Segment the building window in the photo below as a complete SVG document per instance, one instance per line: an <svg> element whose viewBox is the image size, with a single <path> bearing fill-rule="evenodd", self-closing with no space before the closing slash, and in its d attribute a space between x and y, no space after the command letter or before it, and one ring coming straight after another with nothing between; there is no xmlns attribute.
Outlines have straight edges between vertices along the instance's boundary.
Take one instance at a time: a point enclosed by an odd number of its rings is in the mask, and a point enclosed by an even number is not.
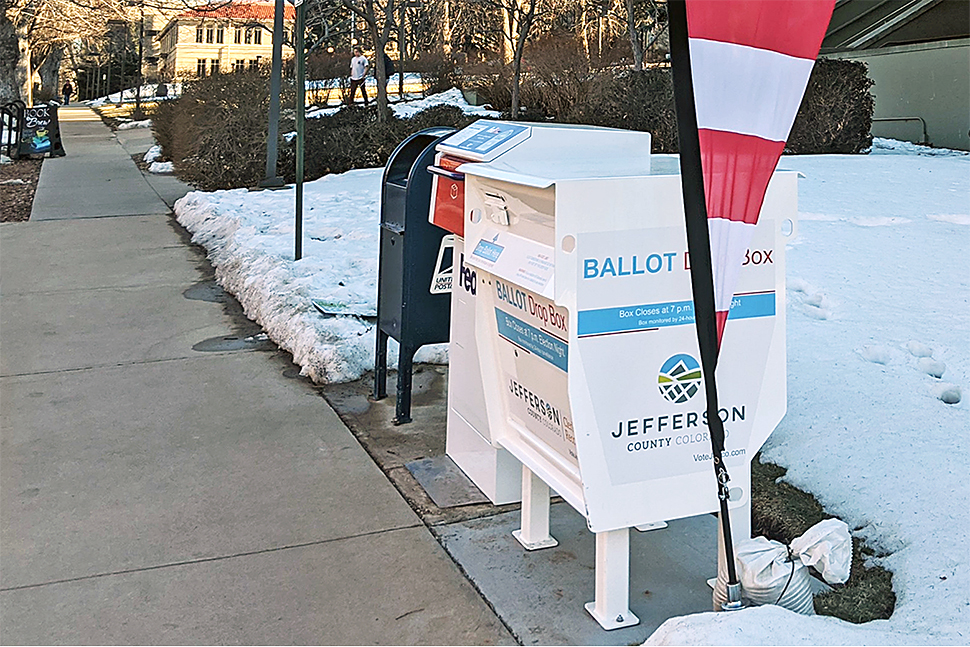
<svg viewBox="0 0 970 647"><path fill-rule="evenodd" d="M233 66L233 72L242 72L246 70L245 64L245 60L241 59L235 59Z"/></svg>
<svg viewBox="0 0 970 647"><path fill-rule="evenodd" d="M234 37L234 43L239 45L242 41L242 29L240 28L235 28Z"/></svg>
<svg viewBox="0 0 970 647"><path fill-rule="evenodd" d="M258 71L261 61L261 57L256 57L256 59L249 59L249 71Z"/></svg>
<svg viewBox="0 0 970 647"><path fill-rule="evenodd" d="M202 26L198 26L196 29L196 41L197 43L201 43L203 42L203 38L204 30Z"/></svg>
<svg viewBox="0 0 970 647"><path fill-rule="evenodd" d="M210 59L210 74L214 76L220 73L221 66L220 65L220 59Z"/></svg>
<svg viewBox="0 0 970 647"><path fill-rule="evenodd" d="M206 43L211 44L214 42L214 28L209 26L206 30Z"/></svg>
<svg viewBox="0 0 970 647"><path fill-rule="evenodd" d="M224 44L224 35L225 31L223 27L219 26L216 31L216 43L220 44Z"/></svg>
<svg viewBox="0 0 970 647"><path fill-rule="evenodd" d="M197 59L197 64L196 75L201 78L206 76L206 59Z"/></svg>
<svg viewBox="0 0 970 647"><path fill-rule="evenodd" d="M253 35L254 44L261 44L261 38L262 30L258 28L254 30L254 37Z"/></svg>
<svg viewBox="0 0 970 647"><path fill-rule="evenodd" d="M252 44L253 35L253 31L251 28L247 28L245 32L245 44Z"/></svg>

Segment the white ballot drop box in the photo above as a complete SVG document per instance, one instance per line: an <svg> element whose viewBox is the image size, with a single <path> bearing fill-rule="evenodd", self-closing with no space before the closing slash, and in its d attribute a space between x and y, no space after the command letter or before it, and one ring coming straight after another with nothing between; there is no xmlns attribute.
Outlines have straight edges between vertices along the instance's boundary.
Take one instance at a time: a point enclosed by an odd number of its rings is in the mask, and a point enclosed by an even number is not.
<svg viewBox="0 0 970 647"><path fill-rule="evenodd" d="M439 143L438 165L462 181L460 275L474 274L475 294L470 313L452 315L453 331L473 341L474 362L464 357L463 374L476 364L480 374L455 378L454 355L448 405L465 397L457 392L473 380L481 394L463 418L478 418L477 442L499 456L503 451L522 464L523 522L517 537L529 549L556 544L548 534L548 496L550 487L586 518L589 529L597 534L596 599L586 607L605 629L637 623L628 607L629 527L714 512L719 509L694 316L678 157L650 154L649 134L616 130L480 121ZM793 233L797 217L796 173L775 172L742 267L724 335L717 372L720 412L726 435L725 461L731 476L733 533L737 539L750 537L750 462L786 411L785 233ZM448 453L479 484L482 467L453 454L450 440ZM440 192L448 177L440 175L431 214L456 191ZM511 480L492 462L488 464L490 485Z"/></svg>

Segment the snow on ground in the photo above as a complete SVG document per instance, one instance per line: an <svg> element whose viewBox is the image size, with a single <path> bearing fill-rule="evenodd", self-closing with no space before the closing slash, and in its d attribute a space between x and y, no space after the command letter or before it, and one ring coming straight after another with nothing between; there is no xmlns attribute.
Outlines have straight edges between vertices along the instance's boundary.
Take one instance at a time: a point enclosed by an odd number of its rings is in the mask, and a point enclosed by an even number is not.
<svg viewBox="0 0 970 647"><path fill-rule="evenodd" d="M165 162L154 161L151 162L148 170L152 173L159 174L173 173L174 169L173 162L169 161Z"/></svg>
<svg viewBox="0 0 970 647"><path fill-rule="evenodd" d="M181 92L181 83L175 83L161 84L165 86L164 90L165 92L164 96L157 96L159 87L159 84L151 83L141 85L140 97L142 101L155 100L162 98L172 98L178 96ZM98 107L108 103L121 103L123 98L124 102L132 102L136 101L138 93L136 88L128 88L123 91L117 92L88 101L86 104L92 107Z"/></svg>
<svg viewBox="0 0 970 647"><path fill-rule="evenodd" d="M970 278L970 156L877 139L870 155L784 157L779 167L800 171L798 233L788 250L789 413L763 449L764 457L789 469L785 480L813 494L883 556L872 560L893 572L897 606L892 619L855 626L831 618L798 616L773 606L726 614L701 614L668 620L647 642L656 644L968 644L970 637ZM293 262L293 189L255 194L244 190L190 194L175 204L179 220L208 251L220 283L239 298L247 313L317 381L352 380L373 366L374 327L365 317L321 317L309 302L316 297L373 314L376 302L380 168L325 177L306 185L304 260ZM444 362L444 351L436 347L421 358Z"/></svg>
<svg viewBox="0 0 970 647"><path fill-rule="evenodd" d="M145 119L147 120L131 121L124 121L117 126L117 130L126 130L142 128L152 128L152 119Z"/></svg>
<svg viewBox="0 0 970 647"><path fill-rule="evenodd" d="M175 204L179 221L193 234L193 240L207 248L219 282L239 299L247 315L259 323L274 342L292 353L304 374L321 383L354 380L374 366L375 326L364 317L347 316L323 317L311 303L313 298L340 305L370 317L375 316L379 239L379 200L382 169L366 169L325 177L305 185L303 259L294 263L295 195L294 188L256 193L243 189L210 193L192 192ZM447 356L446 345L424 347L418 354L417 361L444 362ZM397 349L394 343L389 350L389 362L395 365Z"/></svg>
<svg viewBox="0 0 970 647"><path fill-rule="evenodd" d="M652 644L964 644L970 643L970 405L970 276L966 264L970 250L970 159L964 154L878 139L869 156L812 156L783 158L780 167L803 172L799 187L800 232L788 252L789 413L762 450L765 459L788 467L787 481L816 495L826 510L842 518L885 557L873 561L893 572L897 604L893 618L856 627L821 619L797 617L777 608L669 620L651 639Z"/></svg>
<svg viewBox="0 0 970 647"><path fill-rule="evenodd" d="M144 162L149 164L158 160L162 157L162 150L161 145L155 144L146 152L143 158Z"/></svg>
<svg viewBox="0 0 970 647"><path fill-rule="evenodd" d="M452 88L450 90L423 98L397 103L392 103L390 107L397 118L409 118L422 111L437 105L454 105L460 107L466 114L484 117L498 117L501 113L479 106L472 106L466 103L460 89ZM343 109L344 105L340 104L334 106L310 109L306 114L306 118L310 119L333 115Z"/></svg>

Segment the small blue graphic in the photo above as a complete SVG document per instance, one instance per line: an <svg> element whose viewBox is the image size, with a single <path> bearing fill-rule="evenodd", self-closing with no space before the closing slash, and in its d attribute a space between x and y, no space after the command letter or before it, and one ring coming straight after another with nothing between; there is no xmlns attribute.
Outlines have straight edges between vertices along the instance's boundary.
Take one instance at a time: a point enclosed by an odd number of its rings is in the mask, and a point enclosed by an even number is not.
<svg viewBox="0 0 970 647"><path fill-rule="evenodd" d="M678 404L686 403L700 391L702 380L702 373L700 365L696 359L687 354L678 354L669 358L661 367L658 376L658 385L661 393L668 401Z"/></svg>
<svg viewBox="0 0 970 647"><path fill-rule="evenodd" d="M498 260L504 248L503 246L484 240L480 240L473 252L472 255L494 263Z"/></svg>

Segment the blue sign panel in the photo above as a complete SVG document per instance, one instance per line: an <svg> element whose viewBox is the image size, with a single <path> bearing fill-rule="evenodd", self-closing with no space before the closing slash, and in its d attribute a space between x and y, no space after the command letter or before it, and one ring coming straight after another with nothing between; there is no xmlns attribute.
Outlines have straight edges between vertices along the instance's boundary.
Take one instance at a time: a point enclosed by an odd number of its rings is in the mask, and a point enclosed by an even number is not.
<svg viewBox="0 0 970 647"><path fill-rule="evenodd" d="M482 125L481 130L459 144L453 144L455 148L479 154L486 155L513 137L527 130L527 126L495 122Z"/></svg>

